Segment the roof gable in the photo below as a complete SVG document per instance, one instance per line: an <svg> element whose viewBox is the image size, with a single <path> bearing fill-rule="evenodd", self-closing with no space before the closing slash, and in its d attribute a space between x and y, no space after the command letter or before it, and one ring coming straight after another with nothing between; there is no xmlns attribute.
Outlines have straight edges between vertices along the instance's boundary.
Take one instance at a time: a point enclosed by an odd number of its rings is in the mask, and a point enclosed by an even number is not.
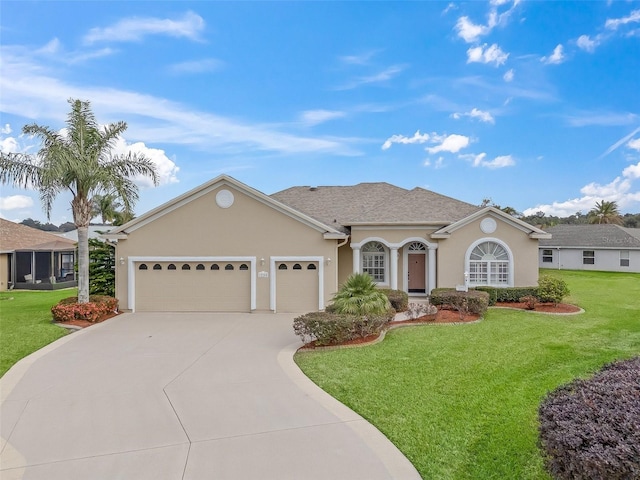
<svg viewBox="0 0 640 480"><path fill-rule="evenodd" d="M618 249L623 248L640 249L640 229L626 228L617 225L609 224L580 224L576 225L562 224L545 229L552 235L552 239L547 239L540 242L540 246L551 247L568 247L613 248Z"/></svg>
<svg viewBox="0 0 640 480"><path fill-rule="evenodd" d="M462 219L435 232L430 236L433 238L448 238L454 232L483 216L488 215L498 218L516 228L528 234L530 238L541 239L546 238L550 238L550 234L538 228L512 216L494 207L478 208L478 210L470 215Z"/></svg>
<svg viewBox="0 0 640 480"><path fill-rule="evenodd" d="M280 212L325 234L341 236L341 232L282 203L226 175L221 175L208 182L197 187L155 208L135 219L101 236L105 238L126 238L126 235L163 216L223 186L227 186L240 191L250 197Z"/></svg>
<svg viewBox="0 0 640 480"><path fill-rule="evenodd" d="M17 250L32 250L37 246L59 241L62 243L57 243L58 247L71 249L75 248L75 242L71 240L61 238L57 235L0 218L0 251L5 252L11 252Z"/></svg>

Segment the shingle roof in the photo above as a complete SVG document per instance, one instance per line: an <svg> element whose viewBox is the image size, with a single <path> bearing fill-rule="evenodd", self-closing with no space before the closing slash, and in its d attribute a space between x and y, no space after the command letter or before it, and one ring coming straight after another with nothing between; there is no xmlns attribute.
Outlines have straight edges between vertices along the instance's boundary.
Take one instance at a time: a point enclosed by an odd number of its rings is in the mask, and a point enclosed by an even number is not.
<svg viewBox="0 0 640 480"><path fill-rule="evenodd" d="M322 222L345 231L346 227L356 224L402 224L429 223L446 225L461 219L477 211L479 207L420 188L409 190L382 182L377 183L362 183L352 186L326 186L312 187L306 186L294 187L275 193L271 197Z"/></svg>
<svg viewBox="0 0 640 480"><path fill-rule="evenodd" d="M56 246L62 248L66 245L70 249L74 248L75 242L70 240L64 239L54 234L46 232L0 218L0 252L11 252L17 250L27 250L36 247L42 248L42 244L47 244L55 242Z"/></svg>
<svg viewBox="0 0 640 480"><path fill-rule="evenodd" d="M640 229L626 228L617 225L607 224L593 224L562 225L546 228L545 231L552 234L552 238L540 240L539 247L568 247L617 248L640 248Z"/></svg>

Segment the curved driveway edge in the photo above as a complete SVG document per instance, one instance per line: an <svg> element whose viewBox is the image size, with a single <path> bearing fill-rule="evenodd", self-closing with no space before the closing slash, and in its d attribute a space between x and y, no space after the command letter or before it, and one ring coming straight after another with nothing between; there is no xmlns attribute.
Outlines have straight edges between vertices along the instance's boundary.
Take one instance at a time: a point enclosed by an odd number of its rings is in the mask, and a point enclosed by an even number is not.
<svg viewBox="0 0 640 480"><path fill-rule="evenodd" d="M298 343L291 327L293 315L282 314L138 313L126 314L61 339L17 363L0 381L0 436L7 441L0 444L0 476L5 480L21 479L50 480L74 478L155 480L230 479L416 479L420 476L402 454L373 426L318 388L292 362Z"/></svg>

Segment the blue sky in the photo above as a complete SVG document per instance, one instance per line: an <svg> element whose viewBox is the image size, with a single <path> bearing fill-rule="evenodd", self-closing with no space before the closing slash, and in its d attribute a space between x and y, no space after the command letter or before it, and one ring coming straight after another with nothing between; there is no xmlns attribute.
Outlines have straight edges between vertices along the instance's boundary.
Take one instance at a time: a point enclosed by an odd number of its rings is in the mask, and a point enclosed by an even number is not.
<svg viewBox="0 0 640 480"><path fill-rule="evenodd" d="M129 126L116 151L141 151L157 162L162 185L152 188L143 181L136 213L142 213L224 172L268 194L296 185L340 185L384 181L406 188L419 186L475 204L486 198L529 215L537 211L563 216L590 210L598 200L616 200L623 212L640 213L640 2L549 2L497 0L489 2L109 2L3 1L0 5L0 147L4 151L37 152L35 140L21 135L21 126L33 122L62 129L71 97L90 100L101 124L125 119ZM46 221L36 192L1 186L0 216L18 221L28 217ZM57 224L71 220L68 196L60 195L50 220Z"/></svg>

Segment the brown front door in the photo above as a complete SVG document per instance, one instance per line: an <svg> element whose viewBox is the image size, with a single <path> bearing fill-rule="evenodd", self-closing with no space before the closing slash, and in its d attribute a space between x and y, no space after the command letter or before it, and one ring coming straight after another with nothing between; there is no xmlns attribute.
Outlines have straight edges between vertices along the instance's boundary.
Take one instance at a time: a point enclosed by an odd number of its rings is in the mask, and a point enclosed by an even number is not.
<svg viewBox="0 0 640 480"><path fill-rule="evenodd" d="M410 293L425 293L426 289L425 276L425 255L422 253L418 254L408 254L408 289Z"/></svg>

